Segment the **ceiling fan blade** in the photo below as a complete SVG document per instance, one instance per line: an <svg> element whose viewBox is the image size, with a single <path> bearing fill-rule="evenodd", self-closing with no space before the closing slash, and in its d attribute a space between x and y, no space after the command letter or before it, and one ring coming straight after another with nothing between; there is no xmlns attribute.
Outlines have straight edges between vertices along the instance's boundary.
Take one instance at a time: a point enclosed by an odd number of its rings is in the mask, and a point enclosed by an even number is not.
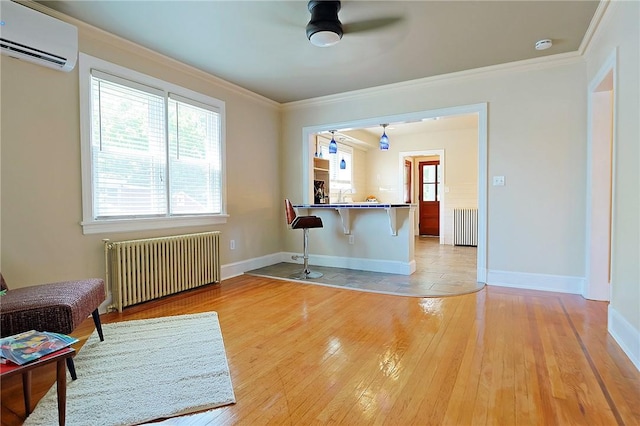
<svg viewBox="0 0 640 426"><path fill-rule="evenodd" d="M343 23L343 32L346 34L351 33L351 34L355 33L372 31L381 29L393 26L401 22L404 19L401 17L387 17L385 18L380 18L364 20L356 22L350 23Z"/></svg>

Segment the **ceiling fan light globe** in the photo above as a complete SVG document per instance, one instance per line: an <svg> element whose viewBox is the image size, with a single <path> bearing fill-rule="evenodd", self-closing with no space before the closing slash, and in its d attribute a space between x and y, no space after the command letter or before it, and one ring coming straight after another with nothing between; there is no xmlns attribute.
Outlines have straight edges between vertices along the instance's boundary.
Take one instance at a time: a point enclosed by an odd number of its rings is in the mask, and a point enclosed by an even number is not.
<svg viewBox="0 0 640 426"><path fill-rule="evenodd" d="M338 17L338 12L341 6L340 1L320 0L311 0L308 4L308 9L311 14L311 18L306 27L306 33L307 37L312 44L319 47L326 47L334 45L339 42L342 37L343 33L342 25Z"/></svg>
<svg viewBox="0 0 640 426"><path fill-rule="evenodd" d="M338 43L341 39L341 35L331 31L319 31L310 35L309 38L310 42L315 46L320 47L327 47L332 46Z"/></svg>

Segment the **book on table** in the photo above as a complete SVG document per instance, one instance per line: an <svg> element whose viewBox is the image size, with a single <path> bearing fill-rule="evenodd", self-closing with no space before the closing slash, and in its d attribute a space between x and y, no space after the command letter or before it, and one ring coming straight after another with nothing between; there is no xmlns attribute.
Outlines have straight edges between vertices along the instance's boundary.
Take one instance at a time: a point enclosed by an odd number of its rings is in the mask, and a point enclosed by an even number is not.
<svg viewBox="0 0 640 426"><path fill-rule="evenodd" d="M70 346L78 341L78 339L64 334L42 331L32 330L25 332L10 336L0 339L0 356L3 362L7 360L19 365L23 365L49 354Z"/></svg>

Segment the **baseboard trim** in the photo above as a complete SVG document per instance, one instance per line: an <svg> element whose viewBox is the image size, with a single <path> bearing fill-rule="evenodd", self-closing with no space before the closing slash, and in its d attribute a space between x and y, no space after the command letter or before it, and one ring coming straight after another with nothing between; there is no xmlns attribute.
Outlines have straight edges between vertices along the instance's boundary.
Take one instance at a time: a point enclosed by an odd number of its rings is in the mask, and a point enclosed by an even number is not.
<svg viewBox="0 0 640 426"><path fill-rule="evenodd" d="M640 370L640 331L636 329L619 313L609 304L608 311L608 332L614 339L629 358L639 372Z"/></svg>
<svg viewBox="0 0 640 426"><path fill-rule="evenodd" d="M585 281L583 277L579 277L492 270L486 270L487 285L576 294L582 294ZM317 255L310 255L310 265L360 270L405 275L410 275L416 271L416 264L415 260L408 262L392 261L377 259L370 259ZM228 279L242 274L247 271L283 262L297 263L302 264L302 260L295 261L290 258L300 253L280 252L238 262L222 265L221 270L222 279Z"/></svg>
<svg viewBox="0 0 640 426"><path fill-rule="evenodd" d="M221 279L224 280L241 275L247 271L260 268L281 262L281 254L279 253L272 254L227 264L221 265Z"/></svg>
<svg viewBox="0 0 640 426"><path fill-rule="evenodd" d="M487 279L486 284L489 285L525 289L567 293L576 294L582 294L584 286L584 278L580 277L540 274L492 270L487 270Z"/></svg>
<svg viewBox="0 0 640 426"><path fill-rule="evenodd" d="M416 261L404 262L375 259L350 258L322 255L311 255L309 265L333 267L405 275L410 275L416 271ZM221 274L223 280L241 275L247 271L264 267L283 262L295 263L302 264L302 260L293 261L291 257L300 253L280 252L238 262L226 264L221 266Z"/></svg>
<svg viewBox="0 0 640 426"><path fill-rule="evenodd" d="M416 271L416 264L415 260L408 262L393 261L378 259L370 259L347 257L343 257L320 255L310 255L310 259L309 264L317 266L332 267L386 273L404 275L410 275ZM292 255L299 255L299 253L290 253L286 252L281 254L281 262L292 262L302 264L302 260L294 261L291 258Z"/></svg>

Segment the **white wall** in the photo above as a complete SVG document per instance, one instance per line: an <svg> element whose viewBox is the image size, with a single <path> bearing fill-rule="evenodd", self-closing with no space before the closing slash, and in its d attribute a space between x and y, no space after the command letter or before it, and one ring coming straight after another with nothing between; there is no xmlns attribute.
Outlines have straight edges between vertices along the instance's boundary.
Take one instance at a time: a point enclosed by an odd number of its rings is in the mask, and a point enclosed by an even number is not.
<svg viewBox="0 0 640 426"><path fill-rule="evenodd" d="M83 52L217 98L226 102L226 136L228 224L219 226L171 229L149 232L83 235L80 223L82 217L81 202L78 69L68 73L57 71L4 56L0 59L2 156L1 161L1 201L2 207L0 268L10 287L19 287L61 280L104 276L103 237L115 240L177 234L213 229L222 231L221 258L223 265L276 253L281 250L280 238L284 220L279 186L280 172L279 138L280 134L280 109L279 105L211 76L72 20L79 28L79 47ZM228 250L230 238L236 240L236 250Z"/></svg>
<svg viewBox="0 0 640 426"><path fill-rule="evenodd" d="M364 201L369 194L367 187L367 178L370 167L367 158L367 152L361 149L355 148L353 150L353 182L354 192L350 198L354 201Z"/></svg>

